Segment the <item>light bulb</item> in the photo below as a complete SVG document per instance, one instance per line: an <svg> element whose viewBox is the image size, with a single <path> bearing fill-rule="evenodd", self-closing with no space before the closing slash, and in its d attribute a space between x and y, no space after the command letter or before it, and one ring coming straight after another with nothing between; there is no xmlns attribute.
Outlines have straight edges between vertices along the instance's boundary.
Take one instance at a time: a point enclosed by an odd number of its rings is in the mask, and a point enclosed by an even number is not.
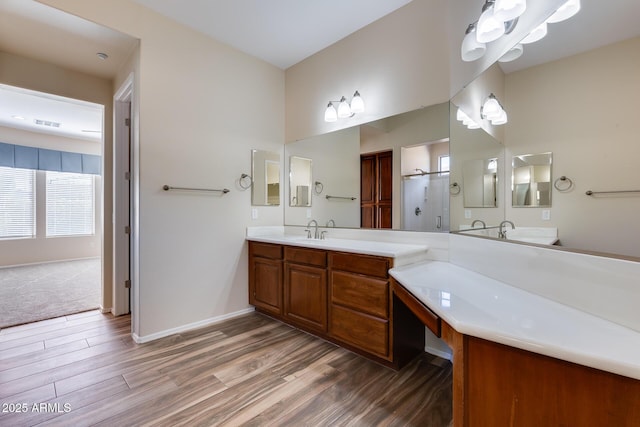
<svg viewBox="0 0 640 427"><path fill-rule="evenodd" d="M581 8L580 0L568 0L564 5L557 9L555 13L548 18L547 23L556 23L570 18L576 14Z"/></svg>
<svg viewBox="0 0 640 427"><path fill-rule="evenodd" d="M358 91L356 91L352 99L351 104L351 112L354 113L360 113L364 112L365 108L364 106L364 102L361 96Z"/></svg>
<svg viewBox="0 0 640 427"><path fill-rule="evenodd" d="M512 48L505 53L498 61L501 62L510 62L519 58L523 53L523 48L522 44L517 44Z"/></svg>
<svg viewBox="0 0 640 427"><path fill-rule="evenodd" d="M547 35L547 23L543 22L542 24L537 27L526 36L520 43L525 44L533 43L538 41Z"/></svg>
<svg viewBox="0 0 640 427"><path fill-rule="evenodd" d="M526 9L526 0L496 0L494 4L494 17L502 22L506 22L517 18L523 14Z"/></svg>
<svg viewBox="0 0 640 427"><path fill-rule="evenodd" d="M345 97L343 96L340 101L339 106L338 104L337 116L340 118L346 118L351 116L352 115L350 106L347 102Z"/></svg>
<svg viewBox="0 0 640 427"><path fill-rule="evenodd" d="M337 113L335 107L334 107L332 102L329 102L325 111L324 120L327 122L333 122L337 121Z"/></svg>
<svg viewBox="0 0 640 427"><path fill-rule="evenodd" d="M476 32L476 38L479 43L488 43L496 40L502 36L505 32L505 28L504 23L495 17L493 13L493 3L486 2L478 22Z"/></svg>
<svg viewBox="0 0 640 427"><path fill-rule="evenodd" d="M499 115L502 108L497 100L492 93L483 104L481 113L482 117L491 120L495 118Z"/></svg>
<svg viewBox="0 0 640 427"><path fill-rule="evenodd" d="M468 62L474 61L480 58L485 54L486 48L485 43L481 43L477 41L476 34L476 29L475 24L470 24L466 31L466 34L463 40L461 47L461 56L463 61Z"/></svg>

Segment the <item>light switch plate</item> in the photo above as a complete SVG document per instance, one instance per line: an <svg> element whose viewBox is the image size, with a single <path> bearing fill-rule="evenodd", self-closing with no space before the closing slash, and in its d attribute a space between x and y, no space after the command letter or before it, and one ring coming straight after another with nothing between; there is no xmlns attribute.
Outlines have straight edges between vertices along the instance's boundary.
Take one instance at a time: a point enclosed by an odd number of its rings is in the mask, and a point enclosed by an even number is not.
<svg viewBox="0 0 640 427"><path fill-rule="evenodd" d="M465 211L464 209L464 218L467 219L471 219L472 217L472 215L471 210L466 209Z"/></svg>
<svg viewBox="0 0 640 427"><path fill-rule="evenodd" d="M254 220L258 219L258 210L256 208L252 208L251 213L251 218Z"/></svg>
<svg viewBox="0 0 640 427"><path fill-rule="evenodd" d="M546 221L550 220L550 210L546 209L542 211L541 219Z"/></svg>
<svg viewBox="0 0 640 427"><path fill-rule="evenodd" d="M306 214L306 218L309 218L307 219L311 218L312 214L311 209L307 209Z"/></svg>

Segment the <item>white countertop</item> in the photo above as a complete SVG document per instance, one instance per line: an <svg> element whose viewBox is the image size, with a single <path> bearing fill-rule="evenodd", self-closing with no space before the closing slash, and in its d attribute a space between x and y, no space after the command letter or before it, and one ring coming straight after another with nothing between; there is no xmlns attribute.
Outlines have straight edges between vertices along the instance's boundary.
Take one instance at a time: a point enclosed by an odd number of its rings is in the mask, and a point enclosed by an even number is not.
<svg viewBox="0 0 640 427"><path fill-rule="evenodd" d="M394 266L401 266L425 260L428 249L428 245L423 245L362 240L329 238L323 239L309 239L303 236L294 235L278 234L266 235L247 236L247 240L261 242L329 250L372 255L394 258Z"/></svg>
<svg viewBox="0 0 640 427"><path fill-rule="evenodd" d="M390 273L394 278L430 309L460 333L484 339L633 378L640 379L640 333L628 328L528 292L446 262L426 261L416 264L393 268Z"/></svg>

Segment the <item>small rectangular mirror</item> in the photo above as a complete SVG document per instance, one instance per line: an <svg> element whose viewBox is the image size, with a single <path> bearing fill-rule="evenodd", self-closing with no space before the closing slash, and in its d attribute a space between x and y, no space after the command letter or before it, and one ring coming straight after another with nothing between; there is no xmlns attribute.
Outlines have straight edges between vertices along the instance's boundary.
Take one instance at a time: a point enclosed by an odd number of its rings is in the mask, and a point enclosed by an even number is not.
<svg viewBox="0 0 640 427"><path fill-rule="evenodd" d="M276 152L272 152L253 149L252 154L252 206L276 206L280 205L280 154Z"/></svg>
<svg viewBox="0 0 640 427"><path fill-rule="evenodd" d="M512 207L551 207L551 175L552 153L549 152L545 153L513 156L512 167Z"/></svg>
<svg viewBox="0 0 640 427"><path fill-rule="evenodd" d="M497 207L497 180L498 158L489 158L487 159L471 159L464 161L462 170L463 182L463 196L465 208L492 207Z"/></svg>
<svg viewBox="0 0 640 427"><path fill-rule="evenodd" d="M311 159L294 156L290 156L290 177L289 198L290 206L300 207L311 206L312 172L312 161Z"/></svg>

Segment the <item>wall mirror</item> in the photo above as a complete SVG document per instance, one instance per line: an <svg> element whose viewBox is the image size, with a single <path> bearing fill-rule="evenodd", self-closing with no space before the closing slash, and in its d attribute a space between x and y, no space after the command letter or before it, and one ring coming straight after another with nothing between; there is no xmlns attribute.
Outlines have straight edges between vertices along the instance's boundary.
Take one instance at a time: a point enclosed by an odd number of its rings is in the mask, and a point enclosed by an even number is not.
<svg viewBox="0 0 640 427"><path fill-rule="evenodd" d="M280 153L253 149L252 151L251 194L252 206L275 206L280 205Z"/></svg>
<svg viewBox="0 0 640 427"><path fill-rule="evenodd" d="M640 192L586 195L587 191L639 190L640 170L637 166L640 150L634 126L638 110L634 100L640 99L640 29L640 1L614 0L605 3L592 0L583 0L581 10L569 20L549 25L547 36L536 43L523 45L524 55L510 62L498 62L475 81L485 78L483 92L495 92L508 114L508 123L501 126L483 126L502 142L509 162L505 163L508 180L498 178L498 206L501 207L500 192L505 194L504 209L496 209L503 215L490 222L492 226L505 219L513 221L517 228L556 228L560 247L640 258L640 224L635 220L640 208ZM553 171L549 170L549 199L545 201L541 192L539 206L521 210L523 196L511 193L512 157L524 153L546 153L553 152ZM467 223L462 206L455 205L456 196L452 196L452 230L459 230L457 223ZM459 179L455 158L458 144L466 144L453 136L457 120L452 116L452 179ZM571 185L554 187L554 181L563 176L570 178ZM485 77L488 72L502 73L488 85ZM473 219L489 209L471 209ZM477 105L465 112L478 116ZM610 227L611 222L624 223L626 227ZM584 120L595 112L599 112L593 120ZM590 38L580 37L587 29Z"/></svg>
<svg viewBox="0 0 640 427"><path fill-rule="evenodd" d="M551 177L552 153L542 153L540 154L532 154L513 156L512 161L512 206L517 207L551 207Z"/></svg>
<svg viewBox="0 0 640 427"><path fill-rule="evenodd" d="M449 166L447 162L449 154L449 103L446 102L353 127L288 143L284 146L285 156L293 156L313 159L313 182L318 181L322 183L322 192L314 195L313 207L309 210L284 208L284 224L303 226L311 219L315 219L322 226L329 224L336 227L361 228L361 157L374 153L391 152L391 228L398 230L431 231L449 231Z"/></svg>
<svg viewBox="0 0 640 427"><path fill-rule="evenodd" d="M289 206L296 207L310 207L312 203L311 197L312 183L312 159L294 156L290 156L289 169Z"/></svg>

